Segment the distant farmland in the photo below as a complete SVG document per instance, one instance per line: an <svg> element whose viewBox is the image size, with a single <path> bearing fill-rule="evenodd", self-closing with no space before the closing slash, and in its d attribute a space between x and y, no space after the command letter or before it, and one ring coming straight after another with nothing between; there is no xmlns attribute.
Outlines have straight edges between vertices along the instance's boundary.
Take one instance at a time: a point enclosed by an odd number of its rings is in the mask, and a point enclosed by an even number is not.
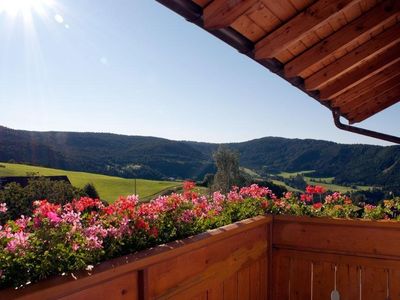
<svg viewBox="0 0 400 300"><path fill-rule="evenodd" d="M29 173L35 173L44 176L49 176L66 175L74 186L82 188L85 184L90 183L94 184L101 198L109 202L113 202L121 195L126 196L134 193L135 184L134 179L128 179L91 173L68 171L20 164L0 163L0 176L25 176ZM170 188L180 188L182 184L180 182L168 181L160 181L137 179L136 182L137 193L142 198L148 198Z"/></svg>

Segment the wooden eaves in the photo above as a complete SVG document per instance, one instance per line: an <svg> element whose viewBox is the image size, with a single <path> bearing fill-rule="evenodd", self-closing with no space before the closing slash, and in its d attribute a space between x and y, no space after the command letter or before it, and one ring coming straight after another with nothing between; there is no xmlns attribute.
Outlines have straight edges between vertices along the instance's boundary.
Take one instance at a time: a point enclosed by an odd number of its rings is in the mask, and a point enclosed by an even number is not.
<svg viewBox="0 0 400 300"><path fill-rule="evenodd" d="M340 117L346 118L350 124L361 122L392 105L400 101L400 0L394 0L260 0L156 0L182 16L188 21L201 27L267 68L292 84L331 110L337 126L342 129L386 140L400 144L400 138L340 123Z"/></svg>

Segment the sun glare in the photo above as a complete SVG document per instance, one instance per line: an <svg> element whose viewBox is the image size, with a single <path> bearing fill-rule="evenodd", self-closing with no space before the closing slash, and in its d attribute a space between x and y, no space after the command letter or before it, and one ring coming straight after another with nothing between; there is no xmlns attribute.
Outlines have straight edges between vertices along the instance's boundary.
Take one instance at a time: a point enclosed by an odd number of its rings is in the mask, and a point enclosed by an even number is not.
<svg viewBox="0 0 400 300"><path fill-rule="evenodd" d="M15 17L19 15L26 17L30 17L34 13L42 16L46 14L46 10L54 5L54 0L0 0L0 14L5 13L10 16Z"/></svg>

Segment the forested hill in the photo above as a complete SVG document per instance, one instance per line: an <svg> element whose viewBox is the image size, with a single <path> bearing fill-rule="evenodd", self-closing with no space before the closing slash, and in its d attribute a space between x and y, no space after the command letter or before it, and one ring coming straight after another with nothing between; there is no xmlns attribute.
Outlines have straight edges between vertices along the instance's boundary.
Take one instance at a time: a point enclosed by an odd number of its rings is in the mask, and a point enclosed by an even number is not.
<svg viewBox="0 0 400 300"><path fill-rule="evenodd" d="M100 173L125 177L136 177L157 179L168 178L187 178L200 179L207 173L214 171L212 153L217 149L218 144L176 141L153 137L129 136L101 133L43 132L37 132L14 130L0 126L0 162L15 161L56 168ZM316 170L315 176L335 177L337 182L350 184L400 186L400 146L349 145L317 140L290 139L274 137L266 137L245 142L228 144L229 147L240 152L240 165L252 169L263 175L281 171L291 171Z"/></svg>

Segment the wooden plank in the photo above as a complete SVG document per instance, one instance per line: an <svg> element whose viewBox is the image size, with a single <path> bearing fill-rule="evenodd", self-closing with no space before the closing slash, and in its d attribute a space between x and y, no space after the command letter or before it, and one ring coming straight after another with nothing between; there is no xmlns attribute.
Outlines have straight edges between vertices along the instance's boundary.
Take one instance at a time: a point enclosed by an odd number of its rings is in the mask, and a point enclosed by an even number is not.
<svg viewBox="0 0 400 300"><path fill-rule="evenodd" d="M225 280L223 284L223 300L237 300L238 298L238 275L239 274L235 273L233 275Z"/></svg>
<svg viewBox="0 0 400 300"><path fill-rule="evenodd" d="M340 295L340 299L360 299L360 284L359 270L357 266L348 264L343 265L342 263L337 266L337 289Z"/></svg>
<svg viewBox="0 0 400 300"><path fill-rule="evenodd" d="M290 18L294 16L297 12L294 6L287 0L281 0L277 1L264 1L264 4L268 7L270 11L282 21L286 21Z"/></svg>
<svg viewBox="0 0 400 300"><path fill-rule="evenodd" d="M283 299L289 299L290 290L291 286L290 276L291 268L291 260L289 256L278 250L273 250L273 254L272 263L273 264L272 271L272 297L274 300Z"/></svg>
<svg viewBox="0 0 400 300"><path fill-rule="evenodd" d="M398 258L400 251L400 243L397 242L399 231L399 224L393 227L385 226L385 231L378 227L379 225L371 226L373 224L366 222L347 222L341 219L339 223L334 220L312 220L312 218L307 218L303 219L299 218L294 219L288 218L275 217L273 229L273 247L295 248L299 250L318 252L323 251L327 251L333 253L354 255L355 252L358 256L381 257L394 257ZM380 226L388 225L390 224L381 224Z"/></svg>
<svg viewBox="0 0 400 300"><path fill-rule="evenodd" d="M363 12L365 12L369 10L371 8L376 5L377 1L378 0L364 0L360 2L360 5Z"/></svg>
<svg viewBox="0 0 400 300"><path fill-rule="evenodd" d="M322 262L317 260L313 262L313 283L312 287L313 291L313 299L330 299L331 292L334 288L335 278L335 267L332 263Z"/></svg>
<svg viewBox="0 0 400 300"><path fill-rule="evenodd" d="M261 299L263 299L267 300L268 298L268 289L269 285L268 270L268 260L266 256L264 256L259 260L260 268L260 279L259 277L260 283L260 295Z"/></svg>
<svg viewBox="0 0 400 300"><path fill-rule="evenodd" d="M400 299L400 270L398 269L389 269L389 299L393 299L392 300L396 299Z"/></svg>
<svg viewBox="0 0 400 300"><path fill-rule="evenodd" d="M186 297L175 297L172 299L177 300L181 299L184 300L190 299L197 300L207 300L207 292L202 292L194 296L189 298L185 296Z"/></svg>
<svg viewBox="0 0 400 300"><path fill-rule="evenodd" d="M259 3L256 7L255 9L251 9L251 10L252 11L248 12L248 17L252 20L259 26L267 33L277 28L281 22L263 3Z"/></svg>
<svg viewBox="0 0 400 300"><path fill-rule="evenodd" d="M375 75L355 86L333 99L332 99L330 103L332 107L337 107L345 105L358 98L363 99L371 98L367 94L371 93L371 89L374 89L373 93L374 92L381 92L378 90L376 90L374 88L386 83L386 82L394 77L398 76L400 72L400 61L379 72Z"/></svg>
<svg viewBox="0 0 400 300"><path fill-rule="evenodd" d="M350 5L354 5L361 0L320 0L296 16L256 44L255 49L255 59L265 59L272 58L299 40L303 39L310 31L312 31L326 23L332 18L336 16L340 11Z"/></svg>
<svg viewBox="0 0 400 300"><path fill-rule="evenodd" d="M392 85L387 88L383 91L379 93L378 91L377 93L378 95L365 100L361 103L350 108L348 114L347 112L347 116L351 117L359 114L369 110L370 109L374 109L382 103L386 103L386 102L391 100L394 98L400 98L400 81L397 81Z"/></svg>
<svg viewBox="0 0 400 300"><path fill-rule="evenodd" d="M329 22L329 23L332 27L334 31L337 31L348 23L344 14L344 10L339 13L338 13L336 17L331 19ZM353 7L355 6L350 6Z"/></svg>
<svg viewBox="0 0 400 300"><path fill-rule="evenodd" d="M112 279L112 280L95 285L88 288L58 299L63 300L68 300L85 299L89 300L93 299L100 300L118 299L122 300L125 299L134 300L138 299L138 279L137 272L134 272L118 277Z"/></svg>
<svg viewBox="0 0 400 300"><path fill-rule="evenodd" d="M284 63L285 63L293 58L295 56L288 50L284 50L284 51L277 55L276 59L281 62Z"/></svg>
<svg viewBox="0 0 400 300"><path fill-rule="evenodd" d="M148 267L149 297L151 298L168 299L177 295L181 295L187 291L191 293L207 290L211 283L215 281L220 282L231 276L247 266L265 256L268 246L268 236L264 225L261 227L255 228L199 249L178 256Z"/></svg>
<svg viewBox="0 0 400 300"><path fill-rule="evenodd" d="M400 90L399 85L393 89L388 91L381 95L370 100L369 103L364 106L358 110L353 112L353 111L347 114L346 118L352 123L360 122L377 113L395 104L400 101Z"/></svg>
<svg viewBox="0 0 400 300"><path fill-rule="evenodd" d="M259 1L257 0L213 0L203 11L204 28L209 29L215 29L224 28L230 26L234 21L248 10Z"/></svg>
<svg viewBox="0 0 400 300"><path fill-rule="evenodd" d="M314 0L290 0L290 1L294 7L295 7L297 11L301 11L302 10L314 2L316 1Z"/></svg>
<svg viewBox="0 0 400 300"><path fill-rule="evenodd" d="M223 299L223 284L224 283L215 281L212 284L209 288L207 294L207 299L210 300L218 300Z"/></svg>
<svg viewBox="0 0 400 300"><path fill-rule="evenodd" d="M354 42L354 40L364 36L368 36L370 32L397 17L399 15L400 7L400 1L387 0L360 17L345 26L340 30L320 42L284 66L285 76L289 78L297 76L302 76L307 69L320 62L337 51L345 48Z"/></svg>
<svg viewBox="0 0 400 300"><path fill-rule="evenodd" d="M352 6L347 9L343 11L345 18L348 21L346 22L350 22L353 20L357 18L363 13L361 7L361 2L363 1L361 1L356 5Z"/></svg>
<svg viewBox="0 0 400 300"><path fill-rule="evenodd" d="M362 290L362 300L368 300L387 299L388 292L388 273L386 270L379 268L370 268L366 267L361 269L362 271L361 278L362 282L361 286Z"/></svg>
<svg viewBox="0 0 400 300"><path fill-rule="evenodd" d="M267 33L251 19L246 15L242 15L232 23L231 27L240 33L251 41L255 42L257 41Z"/></svg>
<svg viewBox="0 0 400 300"><path fill-rule="evenodd" d="M319 98L323 100L331 99L337 97L341 94L358 84L367 79L373 76L382 70L399 61L400 57L398 54L400 51L400 44L396 44L396 45L390 48L376 56L374 56L369 60L365 61L362 65L356 68L351 69L350 71L343 74L336 79L330 82L319 90L320 91Z"/></svg>
<svg viewBox="0 0 400 300"><path fill-rule="evenodd" d="M367 42L356 48L333 63L322 69L305 80L305 88L308 90L316 90L332 81L350 69L355 67L367 59L371 58L372 55L376 55L389 48L400 41L400 22L394 26L383 32L379 35L371 39Z"/></svg>
<svg viewBox="0 0 400 300"><path fill-rule="evenodd" d="M259 260L255 262L250 266L250 299L259 300L266 299L261 296L261 286L262 284L260 280L260 273L261 275L260 269L264 266L260 266L260 262Z"/></svg>
<svg viewBox="0 0 400 300"><path fill-rule="evenodd" d="M238 271L238 299L242 300L250 300L250 266L248 266L244 268Z"/></svg>
<svg viewBox="0 0 400 300"><path fill-rule="evenodd" d="M289 299L299 300L306 299L311 299L311 292L312 288L311 283L311 271L312 261L297 258L296 259L292 259L291 263L290 282L290 290Z"/></svg>
<svg viewBox="0 0 400 300"><path fill-rule="evenodd" d="M346 102L337 103L331 106L340 108L340 114L347 114L354 110L358 109L363 106L367 104L372 99L378 97L395 86L400 83L400 68L399 70L399 75L389 80L377 85L371 85L370 89L368 90L357 98L355 98Z"/></svg>

